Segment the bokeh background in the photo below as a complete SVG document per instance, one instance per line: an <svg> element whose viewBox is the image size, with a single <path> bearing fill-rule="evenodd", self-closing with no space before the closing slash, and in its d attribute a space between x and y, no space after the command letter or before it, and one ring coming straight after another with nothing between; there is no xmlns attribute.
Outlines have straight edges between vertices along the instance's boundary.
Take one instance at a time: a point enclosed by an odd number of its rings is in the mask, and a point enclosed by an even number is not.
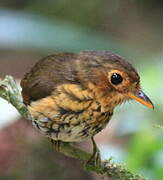
<svg viewBox="0 0 163 180"><path fill-rule="evenodd" d="M163 180L163 131L155 126L158 124L163 125L163 85L162 81L163 73L163 4L161 0L128 0L124 1L120 0L48 0L44 1L34 0L0 0L0 77L2 78L8 74L13 75L19 82L25 72L29 71L38 59L57 51L68 51L77 52L81 50L108 50L126 57L139 71L143 88L155 105L155 110L149 109L135 102L126 103L116 108L116 112L113 117L107 128L96 136L96 140L101 152L102 159L113 158L113 162L125 164L132 172L138 173L152 180ZM54 152L47 138L42 136L32 127L30 123L22 119L14 108L0 98L0 179L5 180L41 180L45 179L68 180L83 179L98 180L99 178L94 174L84 172L77 161L63 156ZM84 149L91 152L91 146L90 141L77 144Z"/></svg>

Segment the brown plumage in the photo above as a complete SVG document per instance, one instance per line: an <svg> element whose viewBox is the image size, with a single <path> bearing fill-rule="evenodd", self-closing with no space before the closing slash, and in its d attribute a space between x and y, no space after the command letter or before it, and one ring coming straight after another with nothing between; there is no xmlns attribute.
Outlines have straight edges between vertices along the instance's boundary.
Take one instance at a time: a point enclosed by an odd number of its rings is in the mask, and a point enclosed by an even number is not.
<svg viewBox="0 0 163 180"><path fill-rule="evenodd" d="M149 99L140 89L140 79L138 74L131 64L127 62L124 58L107 51L84 51L79 53L57 53L42 59L32 68L30 72L26 74L21 82L23 99L25 104L28 105L28 109L35 119L34 124L42 133L56 141L61 141L70 142L81 141L93 136L103 129L109 121L113 113L114 108L125 100L134 99L149 107L154 107Z"/></svg>

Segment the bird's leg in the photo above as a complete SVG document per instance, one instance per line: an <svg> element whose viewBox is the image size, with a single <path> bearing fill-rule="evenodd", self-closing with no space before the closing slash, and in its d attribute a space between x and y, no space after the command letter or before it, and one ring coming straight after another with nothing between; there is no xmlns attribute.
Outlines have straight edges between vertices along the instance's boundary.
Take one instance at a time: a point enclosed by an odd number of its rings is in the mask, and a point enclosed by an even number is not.
<svg viewBox="0 0 163 180"><path fill-rule="evenodd" d="M51 141L52 147L54 147L54 148L58 153L60 150L60 145L61 141L57 140L59 141L56 141L52 139L50 139Z"/></svg>
<svg viewBox="0 0 163 180"><path fill-rule="evenodd" d="M101 164L100 152L93 137L91 137L91 139L93 147L93 152L91 156L88 161L87 160L86 166L90 166L88 165L93 163L95 167L96 166L97 166Z"/></svg>

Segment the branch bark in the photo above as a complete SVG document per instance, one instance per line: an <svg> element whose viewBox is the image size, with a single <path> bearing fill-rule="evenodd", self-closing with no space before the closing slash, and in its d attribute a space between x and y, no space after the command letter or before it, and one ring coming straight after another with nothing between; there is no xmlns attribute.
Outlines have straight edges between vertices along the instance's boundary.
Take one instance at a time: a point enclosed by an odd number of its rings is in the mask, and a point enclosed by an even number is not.
<svg viewBox="0 0 163 180"><path fill-rule="evenodd" d="M22 116L23 117L28 120L32 120L33 118L29 113L27 108L23 103L22 97L21 94L20 87L16 82L12 76L7 76L2 80L0 80L0 97L4 99L13 105ZM106 161L102 161L102 163L98 166L94 166L94 162L90 163L86 170L95 172L100 175L102 175L108 177L112 177L121 180L145 180L145 178L138 175L136 175L132 173L123 166L122 165L113 163L110 158L110 160ZM69 157L75 158L79 160L83 165L83 167L85 167L84 165L90 157L91 155L88 153L78 148L73 146L68 143L61 143L60 148L60 152Z"/></svg>

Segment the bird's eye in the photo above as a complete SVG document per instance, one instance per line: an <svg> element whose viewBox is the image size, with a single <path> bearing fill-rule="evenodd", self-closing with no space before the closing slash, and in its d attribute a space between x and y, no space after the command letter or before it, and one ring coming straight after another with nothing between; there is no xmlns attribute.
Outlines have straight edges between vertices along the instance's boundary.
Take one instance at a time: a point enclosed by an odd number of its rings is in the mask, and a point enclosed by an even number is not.
<svg viewBox="0 0 163 180"><path fill-rule="evenodd" d="M116 85L120 84L123 80L122 76L121 75L117 73L113 73L111 77L111 83L115 85Z"/></svg>

